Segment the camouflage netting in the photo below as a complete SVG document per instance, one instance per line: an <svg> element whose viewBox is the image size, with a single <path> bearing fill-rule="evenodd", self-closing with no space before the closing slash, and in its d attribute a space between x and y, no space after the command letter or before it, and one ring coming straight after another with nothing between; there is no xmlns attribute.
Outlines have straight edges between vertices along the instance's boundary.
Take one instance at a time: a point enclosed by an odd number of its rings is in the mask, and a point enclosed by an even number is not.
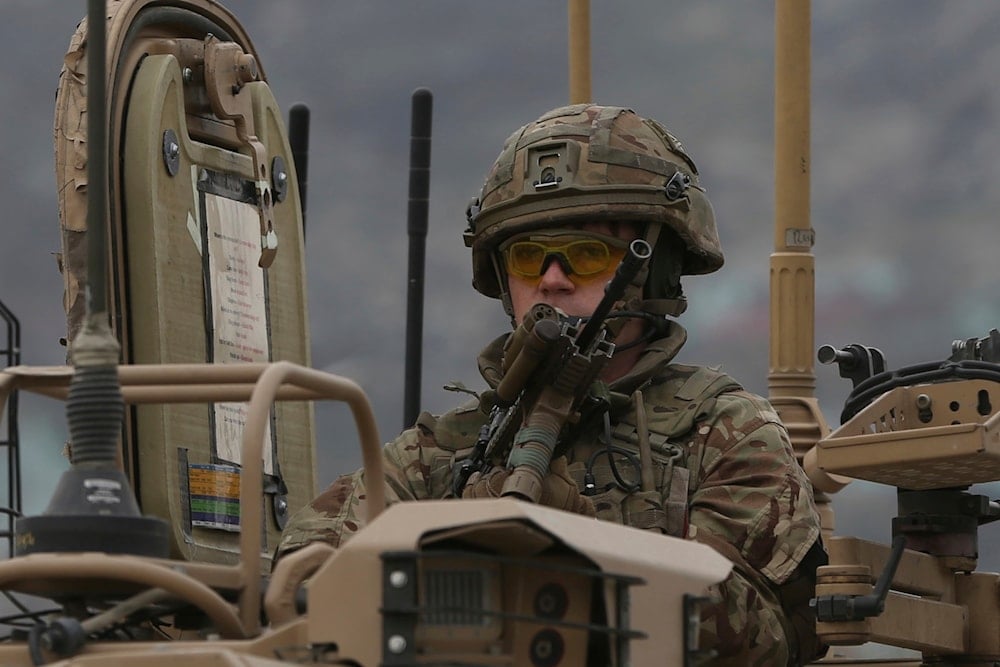
<svg viewBox="0 0 1000 667"><path fill-rule="evenodd" d="M87 150L87 23L85 19L79 24L70 41L60 75L55 107L54 136L55 167L61 235L61 252L57 253L57 264L64 281L64 307L67 318L67 341L72 341L82 326L86 312L84 295L87 282ZM130 41L137 37L158 36L166 37L179 36L202 38L204 25L213 25L218 33L228 34L248 52L256 55L248 36L232 14L213 0L184 0L175 3L176 9L157 8L155 0L107 0L107 72L110 125L110 155L117 155L115 128L120 128L125 95L115 88L120 63L125 63ZM120 225L119 203L112 198L110 204L112 243L116 224ZM119 183L115 180L117 164L111 161L111 192L119 192ZM204 23L177 20L178 12L200 19ZM121 259L112 257L109 275L116 271ZM142 30L132 33L141 16ZM258 79L267 81L261 67Z"/></svg>
<svg viewBox="0 0 1000 667"><path fill-rule="evenodd" d="M86 309L83 297L87 268L86 232L87 228L87 123L86 73L87 65L85 48L86 38L86 20L78 26L71 40L59 79L54 127L55 162L61 233L62 252L57 254L58 266L64 281L63 305L67 316L67 340L73 340L82 325Z"/></svg>

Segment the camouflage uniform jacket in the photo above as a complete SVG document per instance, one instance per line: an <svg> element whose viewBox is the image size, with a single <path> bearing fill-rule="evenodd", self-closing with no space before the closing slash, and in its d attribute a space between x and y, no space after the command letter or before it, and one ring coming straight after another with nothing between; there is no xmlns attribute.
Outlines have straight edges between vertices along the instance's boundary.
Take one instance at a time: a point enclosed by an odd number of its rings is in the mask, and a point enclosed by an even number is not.
<svg viewBox="0 0 1000 667"><path fill-rule="evenodd" d="M674 324L672 334L649 345L632 371L612 384L612 441L616 447L637 453L635 390L640 389L648 426L656 491L625 492L613 481L615 472L628 481L639 479L634 457L621 453L609 455L598 437L603 428L579 429L567 450L568 470L582 489L588 467L598 492L592 498L599 518L704 542L734 562L733 574L713 592L717 601L703 613L702 644L719 652L714 665L779 665L807 663L817 652L813 618L807 603L813 592L816 559L825 555L818 540L820 528L810 485L795 459L786 431L772 407L762 398L745 391L730 377L710 369L668 363L685 339L684 330ZM452 497L452 464L467 456L486 417L477 399L437 418L422 413L417 424L384 447L388 501ZM360 471L341 477L311 503L293 516L278 547L279 555L318 539L337 546L361 528L364 511L364 478ZM503 337L487 347L480 359L480 371L493 387L499 379L499 360Z"/></svg>

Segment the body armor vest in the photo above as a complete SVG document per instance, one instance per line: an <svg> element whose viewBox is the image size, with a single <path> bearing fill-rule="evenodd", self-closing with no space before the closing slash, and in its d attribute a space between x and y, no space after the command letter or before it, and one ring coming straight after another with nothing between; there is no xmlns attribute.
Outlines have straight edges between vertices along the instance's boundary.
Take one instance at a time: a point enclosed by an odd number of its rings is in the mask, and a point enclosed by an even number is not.
<svg viewBox="0 0 1000 667"><path fill-rule="evenodd" d="M701 461L700 453L691 451L694 425L712 412L716 397L723 393L743 388L727 374L708 368L670 364L642 390L642 400L645 407L653 488L644 491L638 487L642 475L636 409L632 397L621 394L613 395L613 405L610 428L611 448L603 440L602 427L584 428L566 449L568 471L582 491L591 497L599 518L678 537L686 537L689 479L699 471L690 469L692 461ZM418 425L433 435L442 452L432 460L430 480L433 496L449 497L452 464L469 456L480 427L488 419L475 401L437 418L425 412L417 420Z"/></svg>

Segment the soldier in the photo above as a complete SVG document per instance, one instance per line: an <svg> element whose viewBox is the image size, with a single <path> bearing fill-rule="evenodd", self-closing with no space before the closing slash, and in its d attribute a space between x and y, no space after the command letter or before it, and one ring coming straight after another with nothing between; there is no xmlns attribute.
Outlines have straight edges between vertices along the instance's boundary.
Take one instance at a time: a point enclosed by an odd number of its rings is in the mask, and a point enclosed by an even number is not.
<svg viewBox="0 0 1000 667"><path fill-rule="evenodd" d="M609 326L617 333L615 354L600 375L611 395L601 414L583 414L579 427L564 432L541 498L545 504L708 544L734 563L733 574L714 591L716 601L703 613L702 644L718 651L718 664L749 665L802 664L820 653L808 600L813 595L815 568L825 560L811 487L796 461L786 432L772 406L718 370L670 363L686 339L686 331L673 319L685 310L681 275L712 273L724 263L712 211L693 162L677 139L659 124L624 108L578 105L553 110L511 134L468 215L467 244L472 250L474 287L485 296L500 299L515 328L530 307L542 301L576 317L592 313L629 240L641 236L653 249L651 261L629 288ZM488 391L482 396L438 418L423 412L414 426L384 448L389 501L453 497L453 466L468 455L489 412ZM279 555L319 539L338 545L361 527L365 482L360 471L342 477L292 519L279 547ZM497 497L507 473L502 465L471 477L461 493L465 497ZM479 358L480 371L491 388L499 384L506 334L488 345ZM652 455L639 464L637 422L645 421Z"/></svg>

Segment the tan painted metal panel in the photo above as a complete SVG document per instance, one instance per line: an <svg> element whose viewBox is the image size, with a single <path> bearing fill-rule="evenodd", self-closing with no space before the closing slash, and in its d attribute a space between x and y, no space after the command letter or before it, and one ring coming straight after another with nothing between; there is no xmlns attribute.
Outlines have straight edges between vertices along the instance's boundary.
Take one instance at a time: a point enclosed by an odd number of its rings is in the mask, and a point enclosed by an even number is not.
<svg viewBox="0 0 1000 667"><path fill-rule="evenodd" d="M206 307L198 180L204 170L231 175L235 180L253 180L253 163L247 155L191 140L187 132L181 71L173 55L147 56L136 75L126 130L125 179L132 362L137 363L199 363L210 359L206 328ZM144 511L165 517L172 525L174 555L211 562L236 562L238 534L188 525L189 508L185 491L187 464L214 464L210 412L204 405L137 406L136 411L139 471L138 493ZM289 198L274 206L275 225L282 245L266 275L272 359L284 359L308 366L308 353L301 223L296 190L292 184ZM280 469L292 510L303 505L312 497L315 487L311 405L302 402L277 405L275 425ZM290 150L284 138L278 108L265 83L248 84L263 123L259 138L291 166ZM169 129L177 137L179 168L173 177L163 165L163 136ZM265 551L274 548L280 533L272 512L268 511Z"/></svg>

